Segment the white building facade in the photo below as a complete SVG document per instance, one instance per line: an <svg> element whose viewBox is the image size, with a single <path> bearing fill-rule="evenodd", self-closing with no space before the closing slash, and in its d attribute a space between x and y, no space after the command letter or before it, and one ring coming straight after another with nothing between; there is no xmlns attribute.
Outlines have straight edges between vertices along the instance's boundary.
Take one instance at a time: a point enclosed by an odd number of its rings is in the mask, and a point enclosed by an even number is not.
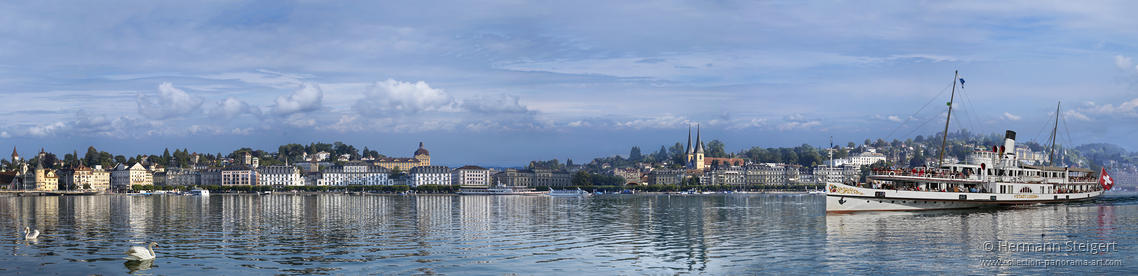
<svg viewBox="0 0 1138 276"><path fill-rule="evenodd" d="M336 186L359 185L391 185L389 179L390 171L385 167L374 165L370 165L365 162L350 162L344 165L337 165L328 167L320 173L317 185Z"/></svg>
<svg viewBox="0 0 1138 276"><path fill-rule="evenodd" d="M414 187L424 185L451 185L451 170L445 166L419 166L411 169L409 172L408 186Z"/></svg>
<svg viewBox="0 0 1138 276"><path fill-rule="evenodd" d="M258 185L271 186L276 188L280 188L286 186L303 186L305 181L300 174L300 170L294 166L280 165L273 165L269 166L263 166L256 168Z"/></svg>
<svg viewBox="0 0 1138 276"><path fill-rule="evenodd" d="M451 185L490 185L491 174L489 170L478 166L468 165L459 168L452 171L451 176Z"/></svg>

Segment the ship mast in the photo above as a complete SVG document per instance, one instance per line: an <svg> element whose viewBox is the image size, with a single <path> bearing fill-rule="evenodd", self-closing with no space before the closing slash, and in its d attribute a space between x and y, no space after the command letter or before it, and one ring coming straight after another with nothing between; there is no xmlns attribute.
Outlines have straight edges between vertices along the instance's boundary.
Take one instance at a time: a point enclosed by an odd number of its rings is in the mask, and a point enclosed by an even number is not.
<svg viewBox="0 0 1138 276"><path fill-rule="evenodd" d="M1053 166L1055 154L1055 144L1058 137L1056 136L1057 128L1059 117L1061 101L1057 105L1056 113L1055 126L1051 135L1052 137L1052 143L1050 153L1049 161L1049 165L1047 166Z"/></svg>
<svg viewBox="0 0 1138 276"><path fill-rule="evenodd" d="M937 168L941 167L945 150L945 146L947 138L949 123L951 116L952 107L952 103L954 99L954 95L956 83L959 78L958 71L956 71L953 81L953 87L952 92L950 98L950 102L948 102L948 114L946 117L946 124L942 139L942 144L939 156L937 162Z"/></svg>

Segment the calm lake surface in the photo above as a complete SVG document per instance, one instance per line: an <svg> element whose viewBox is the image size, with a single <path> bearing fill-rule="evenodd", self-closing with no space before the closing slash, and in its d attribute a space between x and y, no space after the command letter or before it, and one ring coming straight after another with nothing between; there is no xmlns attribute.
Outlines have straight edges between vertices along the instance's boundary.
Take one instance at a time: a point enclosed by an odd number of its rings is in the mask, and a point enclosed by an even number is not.
<svg viewBox="0 0 1138 276"><path fill-rule="evenodd" d="M514 274L607 275L648 274L1027 274L1054 273L1131 274L1138 269L1135 246L1138 242L1138 194L1114 194L1089 202L961 211L867 213L826 215L823 195L787 194L675 195L604 195L582 198L535 196L405 196L325 194L311 195L132 196L0 197L0 219L4 226L0 274L56 275L119 274L178 275L210 274L219 275L327 274L332 275L401 274L496 275ZM152 262L125 261L123 253L128 247L156 241L158 258ZM1117 243L1105 252L1066 251L1068 244ZM26 225L43 232L38 239L26 242L20 232ZM1016 250L1015 244L1060 244L1034 251ZM1106 261L1073 265L1071 261ZM993 265L990 260L1011 261Z"/></svg>

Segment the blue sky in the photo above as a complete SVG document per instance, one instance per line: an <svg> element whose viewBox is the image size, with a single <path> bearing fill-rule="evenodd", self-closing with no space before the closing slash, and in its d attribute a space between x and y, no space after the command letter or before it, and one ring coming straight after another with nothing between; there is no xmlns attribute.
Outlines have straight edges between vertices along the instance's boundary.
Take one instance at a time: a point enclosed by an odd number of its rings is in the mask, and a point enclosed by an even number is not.
<svg viewBox="0 0 1138 276"><path fill-rule="evenodd" d="M1138 20L1132 20L1135 2L937 1L737 1L551 1L378 1L374 3L311 1L235 1L76 3L72 1L0 2L0 145L30 152L41 147L60 155L91 146L119 155L162 153L163 148L187 148L193 152L225 153L243 147L274 151L279 144L341 141L392 156L410 156L422 140L437 164L521 165L528 161L571 158L580 163L595 157L627 154L633 145L650 152L686 139L688 124L701 123L704 140L720 139L731 152L747 148L829 144L880 138L901 139L939 132L944 123L931 123L944 104L917 111L950 84L957 69L965 79L969 117L958 116L972 132L1018 131L1020 140L1047 139L1039 134L1061 100L1072 144L1107 142L1138 150L1138 80ZM948 101L947 92L934 102Z"/></svg>

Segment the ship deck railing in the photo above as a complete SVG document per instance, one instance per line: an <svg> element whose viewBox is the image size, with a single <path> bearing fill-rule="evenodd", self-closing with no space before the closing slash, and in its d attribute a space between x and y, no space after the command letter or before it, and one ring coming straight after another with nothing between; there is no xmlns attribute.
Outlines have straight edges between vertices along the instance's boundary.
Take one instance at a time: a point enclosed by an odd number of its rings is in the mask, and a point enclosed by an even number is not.
<svg viewBox="0 0 1138 276"><path fill-rule="evenodd" d="M909 170L876 170L870 172L869 176L889 176L912 177L929 178L953 180L961 180L982 181L974 174L968 174L943 170L933 170L913 172ZM1027 176L1016 176L988 175L996 181L993 182L1016 182L1032 184L1054 184L1058 185L1073 184L1082 184L1095 183L1098 177L1094 175L1074 176L1069 176L1066 183L1057 182L1058 178Z"/></svg>

